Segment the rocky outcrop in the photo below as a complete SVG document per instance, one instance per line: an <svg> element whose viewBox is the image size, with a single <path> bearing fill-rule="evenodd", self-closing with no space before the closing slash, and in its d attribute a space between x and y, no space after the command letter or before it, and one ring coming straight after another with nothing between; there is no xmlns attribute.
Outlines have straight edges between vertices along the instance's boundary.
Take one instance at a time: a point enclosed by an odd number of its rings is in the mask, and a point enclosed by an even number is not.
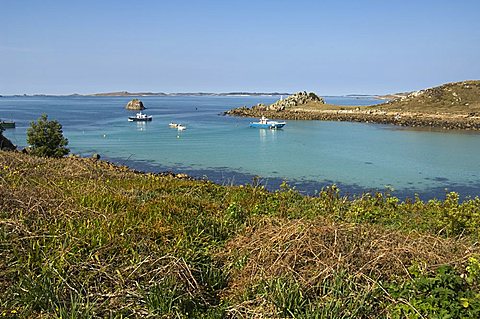
<svg viewBox="0 0 480 319"><path fill-rule="evenodd" d="M15 150L16 148L16 147L10 140L5 137L0 133L0 150L11 151Z"/></svg>
<svg viewBox="0 0 480 319"><path fill-rule="evenodd" d="M309 104L325 104L324 99L314 94L316 93L303 91L291 95L284 99L281 99L271 105L267 105L260 103L249 108L245 106L230 110L224 113L226 115L239 115L252 113L257 114L262 114L258 112L277 112L286 111Z"/></svg>
<svg viewBox="0 0 480 319"><path fill-rule="evenodd" d="M252 109L259 111L265 111L269 110L269 106L266 105L262 103L258 103L257 105L252 106ZM243 107L246 108L246 107L247 106Z"/></svg>
<svg viewBox="0 0 480 319"><path fill-rule="evenodd" d="M304 92L299 92L289 96L274 103L268 106L266 110L271 111L281 111L298 106L300 106L311 103L316 103L325 104L325 101L314 93L310 92L302 91Z"/></svg>
<svg viewBox="0 0 480 319"><path fill-rule="evenodd" d="M145 108L142 102L138 99L133 99L130 102L129 101L125 107L127 110L144 110Z"/></svg>

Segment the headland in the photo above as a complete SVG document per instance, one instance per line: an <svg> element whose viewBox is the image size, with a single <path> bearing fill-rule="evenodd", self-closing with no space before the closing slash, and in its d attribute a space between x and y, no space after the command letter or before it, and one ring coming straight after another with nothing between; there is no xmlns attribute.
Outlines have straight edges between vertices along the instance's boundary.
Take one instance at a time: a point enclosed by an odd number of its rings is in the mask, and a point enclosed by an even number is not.
<svg viewBox="0 0 480 319"><path fill-rule="evenodd" d="M348 121L357 122L391 124L409 127L427 127L447 129L480 130L480 81L464 81L445 84L440 86L419 91L389 95L380 97L388 100L384 103L372 106L342 106L328 104L314 93L300 92L278 101L269 106L260 104L249 108L245 106L227 111L226 115L253 117L265 116L273 118L304 120Z"/></svg>

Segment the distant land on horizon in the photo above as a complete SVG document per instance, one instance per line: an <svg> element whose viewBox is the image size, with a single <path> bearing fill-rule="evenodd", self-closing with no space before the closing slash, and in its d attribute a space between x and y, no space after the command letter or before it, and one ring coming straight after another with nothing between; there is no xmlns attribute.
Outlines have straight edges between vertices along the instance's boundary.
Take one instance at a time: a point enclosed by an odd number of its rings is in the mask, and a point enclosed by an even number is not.
<svg viewBox="0 0 480 319"><path fill-rule="evenodd" d="M222 93L200 92L171 93L157 92L158 93L152 92L135 92L122 91L118 92L112 92L102 93L88 94L84 96L263 96L267 95L270 96L285 95L289 95L292 93L280 92L234 92Z"/></svg>
<svg viewBox="0 0 480 319"><path fill-rule="evenodd" d="M43 96L48 97L61 97L76 96L99 97L136 97L159 96L238 96L289 96L294 93L282 92L247 92L243 91L218 93L208 92L175 92L171 93L159 92L140 92L118 91L113 92L105 92L85 94L71 93L73 94L20 94L4 95L0 94L0 98L3 97L39 97ZM331 96L340 96L354 98L375 98L385 100L390 100L403 99L413 94L424 91L424 90L382 94L367 94L361 93L337 95L330 95L326 94L318 96L326 97ZM471 83L478 83L480 80L465 80L463 81L447 83L437 87L442 88L445 86L455 86L456 84ZM436 87L430 88L435 90Z"/></svg>
<svg viewBox="0 0 480 319"><path fill-rule="evenodd" d="M2 95L6 97L8 96L15 97L38 97L45 96L43 97L54 96L62 97L69 96L77 96L116 97L123 97L150 96L274 96L291 95L291 93L283 92L232 92L222 93L200 92L187 92L183 93L179 92L175 93L153 92L137 92L120 91L116 92L95 93L91 94L80 94L76 93L70 94L24 94Z"/></svg>

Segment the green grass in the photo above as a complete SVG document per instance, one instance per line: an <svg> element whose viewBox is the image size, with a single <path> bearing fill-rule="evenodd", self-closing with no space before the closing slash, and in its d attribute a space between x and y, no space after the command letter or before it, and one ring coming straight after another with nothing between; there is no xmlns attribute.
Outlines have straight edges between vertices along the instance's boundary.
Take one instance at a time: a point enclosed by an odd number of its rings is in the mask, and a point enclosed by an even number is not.
<svg viewBox="0 0 480 319"><path fill-rule="evenodd" d="M286 184L278 192L269 192L257 185L221 186L212 183L151 174L140 174L102 162L85 159L43 159L16 153L0 152L0 315L9 318L233 318L266 317L317 318L435 317L449 315L475 318L480 308L478 248L476 244L480 233L480 200L476 198L460 202L456 193L447 194L445 199L423 202L417 199L403 202L388 194L368 194L352 199L342 197L335 186L327 188L314 197L304 197Z"/></svg>

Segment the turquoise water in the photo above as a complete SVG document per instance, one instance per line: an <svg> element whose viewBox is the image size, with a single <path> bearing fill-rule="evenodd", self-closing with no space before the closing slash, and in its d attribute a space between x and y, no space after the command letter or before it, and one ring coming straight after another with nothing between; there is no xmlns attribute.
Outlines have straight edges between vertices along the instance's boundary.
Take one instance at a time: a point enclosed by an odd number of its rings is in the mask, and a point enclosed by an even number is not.
<svg viewBox="0 0 480 319"><path fill-rule="evenodd" d="M314 194L324 186L336 183L347 194L358 194L364 191L394 189L394 193L401 197L413 197L416 192L423 198L444 197L446 189L459 192L466 197L480 195L480 134L471 132L415 130L386 125L339 122L305 121L288 121L284 129L275 131L249 128L248 124L253 119L222 116L222 112L234 107L275 102L276 97L140 97L148 109L145 111L155 117L151 123L129 123L126 118L132 114L123 107L132 98L124 97L2 97L0 101L0 118L16 120L18 128L7 130L4 134L19 146L26 146L25 133L30 121L35 120L43 113L47 113L50 119L57 119L62 124L72 152L86 156L97 152L104 158L142 170L183 172L199 178L205 177L222 184L239 184L250 183L255 175L269 188L274 189L285 179L303 193ZM327 97L327 102L348 105L366 105L379 102L369 98ZM187 130L180 132L167 126L172 121L187 125Z"/></svg>

